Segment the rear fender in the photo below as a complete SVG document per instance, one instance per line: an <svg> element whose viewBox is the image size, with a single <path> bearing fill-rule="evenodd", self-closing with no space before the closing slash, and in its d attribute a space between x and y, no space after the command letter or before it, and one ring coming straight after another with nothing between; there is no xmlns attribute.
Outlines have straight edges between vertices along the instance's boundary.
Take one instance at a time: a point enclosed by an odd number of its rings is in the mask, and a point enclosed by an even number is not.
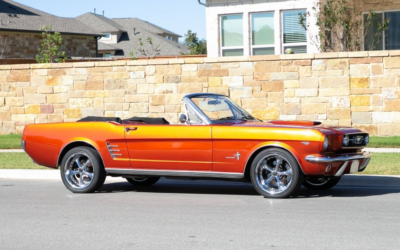
<svg viewBox="0 0 400 250"><path fill-rule="evenodd" d="M100 153L100 149L99 145L95 142L89 139L81 137L77 137L70 140L70 141L63 146L59 154L57 162L57 167L59 167L64 156L67 152L73 148L81 146L87 146L92 148L95 149L100 156L104 166L104 161L101 154Z"/></svg>

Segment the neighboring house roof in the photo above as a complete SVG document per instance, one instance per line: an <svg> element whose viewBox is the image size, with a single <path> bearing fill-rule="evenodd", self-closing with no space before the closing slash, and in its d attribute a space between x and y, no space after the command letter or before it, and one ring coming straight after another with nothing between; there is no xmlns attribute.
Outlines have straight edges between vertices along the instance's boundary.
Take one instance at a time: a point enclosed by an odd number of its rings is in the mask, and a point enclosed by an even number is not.
<svg viewBox="0 0 400 250"><path fill-rule="evenodd" d="M165 29L158 26L149 22L136 18L115 18L114 21L118 22L122 22L126 21L132 24L136 27L141 28L156 34L167 34L175 36L181 37L180 35Z"/></svg>
<svg viewBox="0 0 400 250"><path fill-rule="evenodd" d="M107 33L108 32L126 32L126 30L117 23L116 23L111 19L105 17L101 15L99 15L92 13L87 13L80 16L76 17L76 19L87 25L91 27L95 27L95 29L101 32Z"/></svg>
<svg viewBox="0 0 400 250"><path fill-rule="evenodd" d="M61 33L82 35L89 36L102 36L103 34L73 18L64 18L55 16L30 7L10 0L0 0L0 30L19 31L40 32L41 27L51 25L53 30Z"/></svg>
<svg viewBox="0 0 400 250"><path fill-rule="evenodd" d="M115 51L120 50L120 49L113 46L109 44L104 44L106 43L99 42L98 45L98 50L103 51L107 50L110 51Z"/></svg>
<svg viewBox="0 0 400 250"><path fill-rule="evenodd" d="M159 34L164 34L168 35L182 37L177 34L152 24L136 18L124 18L108 19L108 18L90 13L87 13L76 18L99 32L110 32L110 25L122 33L117 44L106 44L99 41L99 51L117 51L115 55L118 56L130 56L130 52L134 52L135 57L140 57L144 56L138 50L142 49L149 52L146 56L155 56L154 49L157 48L160 55L179 55L188 53L188 50L185 45L169 40ZM148 37L152 38L153 48L147 41ZM143 41L143 46L140 45L139 38Z"/></svg>

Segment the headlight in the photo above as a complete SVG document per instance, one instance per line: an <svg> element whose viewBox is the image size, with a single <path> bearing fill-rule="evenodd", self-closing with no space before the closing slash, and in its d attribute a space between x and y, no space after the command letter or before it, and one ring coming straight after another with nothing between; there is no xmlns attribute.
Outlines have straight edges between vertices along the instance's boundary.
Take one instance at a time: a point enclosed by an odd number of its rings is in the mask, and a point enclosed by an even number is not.
<svg viewBox="0 0 400 250"><path fill-rule="evenodd" d="M369 135L365 136L364 141L366 146L369 142L369 136L367 136Z"/></svg>
<svg viewBox="0 0 400 250"><path fill-rule="evenodd" d="M324 151L326 151L328 149L329 143L328 137L325 137L323 147Z"/></svg>
<svg viewBox="0 0 400 250"><path fill-rule="evenodd" d="M347 135L346 134L343 138L343 143L341 143L345 146L348 146L349 144L349 136Z"/></svg>

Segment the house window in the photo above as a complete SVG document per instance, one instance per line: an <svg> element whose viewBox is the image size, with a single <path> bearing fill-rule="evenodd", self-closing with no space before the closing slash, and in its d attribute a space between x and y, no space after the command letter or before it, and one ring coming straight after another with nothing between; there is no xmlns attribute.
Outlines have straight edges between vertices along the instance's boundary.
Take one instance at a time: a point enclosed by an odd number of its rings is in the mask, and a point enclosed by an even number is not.
<svg viewBox="0 0 400 250"><path fill-rule="evenodd" d="M243 15L225 15L221 17L221 52L222 56L243 56L244 52L243 45L244 44L243 39Z"/></svg>
<svg viewBox="0 0 400 250"><path fill-rule="evenodd" d="M364 50L395 50L400 49L400 27L398 24L400 21L400 11L392 11L394 12L389 12L375 13L375 16L371 19L371 24L368 31L366 31L365 37ZM385 20L389 21L388 26L388 30L384 31L380 28Z"/></svg>
<svg viewBox="0 0 400 250"><path fill-rule="evenodd" d="M106 53L104 57L107 58L111 57L111 53Z"/></svg>
<svg viewBox="0 0 400 250"><path fill-rule="evenodd" d="M271 55L275 54L275 39L274 34L275 30L274 25L274 13L255 13L251 15L251 41L252 39L251 47L252 55Z"/></svg>
<svg viewBox="0 0 400 250"><path fill-rule="evenodd" d="M301 53L307 53L307 31L300 25L299 20L299 14L304 14L306 10L295 10L291 11L282 11L282 18L283 30L282 34L283 50L284 51L289 48L296 54Z"/></svg>

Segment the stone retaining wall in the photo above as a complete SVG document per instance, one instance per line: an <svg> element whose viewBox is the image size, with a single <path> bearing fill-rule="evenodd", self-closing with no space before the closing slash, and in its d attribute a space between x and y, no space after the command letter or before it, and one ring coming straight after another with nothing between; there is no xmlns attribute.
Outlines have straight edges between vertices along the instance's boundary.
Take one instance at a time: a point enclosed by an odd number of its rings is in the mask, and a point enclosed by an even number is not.
<svg viewBox="0 0 400 250"><path fill-rule="evenodd" d="M177 123L179 113L182 112L181 98L186 94L197 92L209 92L226 94L256 117L265 120L283 119L288 120L318 120L330 125L353 126L364 129L374 135L400 135L400 89L399 85L400 65L400 51L382 51L378 52L356 52L247 57L170 59L152 60L52 64L0 65L0 134L22 133L24 125L31 123L66 122L75 121L86 116L117 116L124 118L135 116L162 116L172 122Z"/></svg>

